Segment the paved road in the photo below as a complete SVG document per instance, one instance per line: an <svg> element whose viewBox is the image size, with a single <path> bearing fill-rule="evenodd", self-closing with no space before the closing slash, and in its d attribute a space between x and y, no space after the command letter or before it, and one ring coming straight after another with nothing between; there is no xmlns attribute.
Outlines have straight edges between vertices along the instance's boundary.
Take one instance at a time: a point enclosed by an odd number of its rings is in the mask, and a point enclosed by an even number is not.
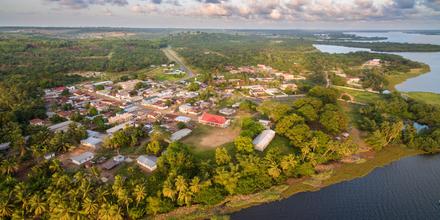
<svg viewBox="0 0 440 220"><path fill-rule="evenodd" d="M182 67L182 68L188 75L189 76L185 78L191 78L195 76L194 72L189 68L186 66L183 60L171 47L168 47L161 50L164 52L164 53L170 60L175 62Z"/></svg>

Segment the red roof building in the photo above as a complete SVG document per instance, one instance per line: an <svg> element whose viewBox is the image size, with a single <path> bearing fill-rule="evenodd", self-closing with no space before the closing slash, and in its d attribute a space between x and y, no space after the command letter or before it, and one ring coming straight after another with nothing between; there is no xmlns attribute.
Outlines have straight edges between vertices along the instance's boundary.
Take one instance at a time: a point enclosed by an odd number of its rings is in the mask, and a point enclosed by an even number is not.
<svg viewBox="0 0 440 220"><path fill-rule="evenodd" d="M210 114L205 112L199 118L199 123L211 126L225 128L229 126L230 122L231 121L222 116Z"/></svg>
<svg viewBox="0 0 440 220"><path fill-rule="evenodd" d="M61 86L53 88L54 91L62 93L60 92L62 92L67 88L63 86Z"/></svg>
<svg viewBox="0 0 440 220"><path fill-rule="evenodd" d="M40 125L40 126L44 125L44 120L38 119L40 118L37 118L30 120L30 124L33 125Z"/></svg>

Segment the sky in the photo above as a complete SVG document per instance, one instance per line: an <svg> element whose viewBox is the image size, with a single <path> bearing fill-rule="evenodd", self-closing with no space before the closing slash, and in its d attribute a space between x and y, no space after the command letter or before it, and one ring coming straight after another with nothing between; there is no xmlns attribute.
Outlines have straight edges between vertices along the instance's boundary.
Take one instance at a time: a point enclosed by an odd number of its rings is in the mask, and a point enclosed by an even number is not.
<svg viewBox="0 0 440 220"><path fill-rule="evenodd" d="M339 30L350 29L440 29L440 0L0 0L0 26L46 26L69 27L119 27L170 28L257 29L335 29Z"/></svg>

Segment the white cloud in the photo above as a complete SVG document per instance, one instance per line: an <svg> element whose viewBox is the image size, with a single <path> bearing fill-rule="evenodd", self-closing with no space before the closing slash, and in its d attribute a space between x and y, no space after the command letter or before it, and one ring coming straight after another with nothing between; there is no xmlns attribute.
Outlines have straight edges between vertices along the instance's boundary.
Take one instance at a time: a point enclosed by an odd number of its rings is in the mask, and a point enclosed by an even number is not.
<svg viewBox="0 0 440 220"><path fill-rule="evenodd" d="M234 18L246 20L267 21L367 21L384 20L407 19L414 17L428 17L439 16L440 10L440 0L138 0L130 4L129 9L135 13L182 16L216 18ZM55 2L63 6L77 9L86 8L90 5L102 5L125 6L129 5L127 0L45 0L43 1Z"/></svg>

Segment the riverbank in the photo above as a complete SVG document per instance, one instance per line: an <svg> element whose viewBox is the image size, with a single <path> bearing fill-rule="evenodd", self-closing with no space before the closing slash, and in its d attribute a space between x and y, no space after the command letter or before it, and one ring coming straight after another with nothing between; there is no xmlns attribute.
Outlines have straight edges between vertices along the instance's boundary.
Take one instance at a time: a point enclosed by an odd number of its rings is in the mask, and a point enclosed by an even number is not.
<svg viewBox="0 0 440 220"><path fill-rule="evenodd" d="M366 152L361 154L361 159L353 163L336 163L332 165L333 169L311 177L295 179L288 179L285 183L257 193L249 195L239 195L227 197L222 203L211 207L206 206L194 205L190 207L183 207L168 213L156 216L155 219L204 219L216 216L225 216L243 209L262 204L287 198L301 192L316 191L333 184L351 180L365 176L378 167L382 167L403 158L416 155L423 154L423 151L411 149L401 146L390 146L377 153L371 152Z"/></svg>
<svg viewBox="0 0 440 220"><path fill-rule="evenodd" d="M409 96L411 98L418 101L423 102L427 104L435 105L439 107L440 107L440 94L427 92L406 92L408 93L403 93Z"/></svg>
<svg viewBox="0 0 440 220"><path fill-rule="evenodd" d="M387 88L391 91L396 91L396 85L400 84L411 78L414 78L427 73L431 70L430 69L429 65L424 64L422 68L413 69L408 73L392 75L387 76L386 79L387 79L389 83Z"/></svg>

